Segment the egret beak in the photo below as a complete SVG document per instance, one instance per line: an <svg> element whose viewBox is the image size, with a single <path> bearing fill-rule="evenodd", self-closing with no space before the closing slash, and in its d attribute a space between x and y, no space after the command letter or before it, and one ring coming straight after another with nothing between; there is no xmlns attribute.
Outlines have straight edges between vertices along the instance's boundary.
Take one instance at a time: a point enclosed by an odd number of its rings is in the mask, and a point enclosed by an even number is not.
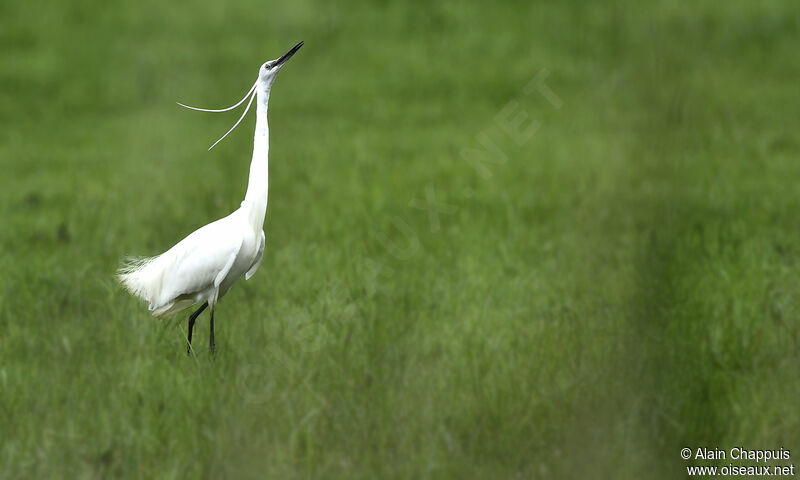
<svg viewBox="0 0 800 480"><path fill-rule="evenodd" d="M304 44L304 42L300 41L288 51L278 59L276 61L272 68L279 67L295 54Z"/></svg>

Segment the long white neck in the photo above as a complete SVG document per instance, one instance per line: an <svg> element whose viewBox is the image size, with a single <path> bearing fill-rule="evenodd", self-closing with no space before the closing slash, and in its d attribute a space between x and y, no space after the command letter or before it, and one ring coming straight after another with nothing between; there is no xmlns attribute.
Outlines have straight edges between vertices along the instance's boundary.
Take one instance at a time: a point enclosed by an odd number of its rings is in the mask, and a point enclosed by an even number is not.
<svg viewBox="0 0 800 480"><path fill-rule="evenodd" d="M267 115L270 85L260 81L256 87L256 119L253 154L250 169L247 191L242 207L248 209L249 217L251 224L255 230L262 230L267 206L268 192L268 165L269 133Z"/></svg>

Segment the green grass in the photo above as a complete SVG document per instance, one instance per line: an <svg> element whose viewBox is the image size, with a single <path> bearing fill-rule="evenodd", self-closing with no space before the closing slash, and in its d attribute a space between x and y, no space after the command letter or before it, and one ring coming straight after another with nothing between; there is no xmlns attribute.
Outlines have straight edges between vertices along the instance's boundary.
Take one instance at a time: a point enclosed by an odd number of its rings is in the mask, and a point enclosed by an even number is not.
<svg viewBox="0 0 800 480"><path fill-rule="evenodd" d="M0 246L0 478L678 478L686 475L680 447L800 448L798 329L800 325L800 100L798 96L800 19L794 2L507 2L335 2L181 2L13 1L0 3ZM208 316L198 320L195 359L185 356L185 314L170 322L151 318L144 305L122 292L112 276L125 254L156 255L194 229L237 208L246 187L253 117L210 153L204 151L237 117L194 113L175 107L174 100L209 106L230 104L250 86L262 61L276 57L300 39L307 43L280 74L271 98L271 184L265 259L256 277L236 285L217 308L217 359L207 354ZM531 138L519 140L505 132L497 116L503 112L540 125ZM449 208L432 219L419 205L428 191ZM560 108L527 84L543 72ZM468 160L488 137L494 150L477 167Z"/></svg>

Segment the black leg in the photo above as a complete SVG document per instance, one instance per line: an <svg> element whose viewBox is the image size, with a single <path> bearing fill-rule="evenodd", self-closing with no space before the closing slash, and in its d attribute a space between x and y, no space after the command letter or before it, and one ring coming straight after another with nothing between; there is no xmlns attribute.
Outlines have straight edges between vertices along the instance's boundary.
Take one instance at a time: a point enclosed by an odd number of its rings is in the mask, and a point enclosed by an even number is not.
<svg viewBox="0 0 800 480"><path fill-rule="evenodd" d="M188 337L187 354L191 354L191 345L193 328L197 317L207 308L208 304L206 301L205 303L189 316L188 323Z"/></svg>
<svg viewBox="0 0 800 480"><path fill-rule="evenodd" d="M215 346L214 329L214 309L212 308L210 315L210 331L209 344L209 348L212 354L215 354L215 350L216 350Z"/></svg>

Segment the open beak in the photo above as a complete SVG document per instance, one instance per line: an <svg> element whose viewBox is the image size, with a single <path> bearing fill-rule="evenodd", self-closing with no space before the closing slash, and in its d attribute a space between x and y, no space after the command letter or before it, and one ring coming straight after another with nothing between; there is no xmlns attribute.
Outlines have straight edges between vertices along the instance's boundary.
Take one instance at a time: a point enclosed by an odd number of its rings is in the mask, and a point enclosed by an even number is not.
<svg viewBox="0 0 800 480"><path fill-rule="evenodd" d="M304 42L300 41L288 51L279 58L274 65L273 68L281 66L284 63L290 58L303 46Z"/></svg>

